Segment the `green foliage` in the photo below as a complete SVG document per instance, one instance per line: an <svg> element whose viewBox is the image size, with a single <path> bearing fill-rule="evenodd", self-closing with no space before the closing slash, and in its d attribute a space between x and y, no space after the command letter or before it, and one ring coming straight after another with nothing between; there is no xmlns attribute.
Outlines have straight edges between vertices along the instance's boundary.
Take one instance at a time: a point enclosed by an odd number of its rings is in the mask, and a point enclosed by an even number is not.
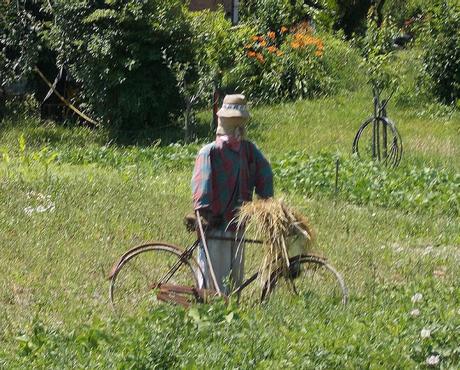
<svg viewBox="0 0 460 370"><path fill-rule="evenodd" d="M258 32L265 33L274 30L279 29L283 26L290 26L300 21L304 20L308 13L309 8L305 4L303 0L243 0L241 3L241 17L243 22L255 24Z"/></svg>
<svg viewBox="0 0 460 370"><path fill-rule="evenodd" d="M396 28L391 18L385 18L379 26L378 20L374 10L372 8L368 14L368 20L366 33L363 39L363 45L362 49L364 58L364 66L367 68L368 80L372 87L376 88L380 91L386 88L394 89L397 85L398 79L398 73L390 69L388 64L393 60L394 56L393 40L397 33Z"/></svg>
<svg viewBox="0 0 460 370"><path fill-rule="evenodd" d="M26 330L16 336L15 358L6 355L6 364L33 368L58 367L145 368L234 368L242 365L275 368L286 366L294 368L333 368L349 366L355 368L378 366L388 367L397 366L411 367L424 366L429 357L438 356L444 367L455 366L460 359L460 353L456 345L460 337L458 329L460 324L455 305L458 301L458 288L428 282L401 284L385 282L375 287L373 300L365 301L357 297L345 310L330 306L324 307L313 301L302 303L301 299L293 299L250 309L238 308L221 304L196 306L187 311L176 307L164 306L148 312L139 312L136 318L125 318L109 320L95 320L70 331L52 328L35 319ZM410 303L415 292L423 292L421 302ZM420 316L411 316L410 312L417 309ZM439 299L450 304L438 305ZM372 310L373 315L362 315Z"/></svg>
<svg viewBox="0 0 460 370"><path fill-rule="evenodd" d="M230 20L226 18L224 13L221 9L215 12L207 11L192 13L192 21L194 37L196 62L202 76L207 75L211 81L216 80L220 82L224 73L234 66L235 61L235 57L243 48L246 39L251 35L252 29L248 26L241 26L233 29Z"/></svg>
<svg viewBox="0 0 460 370"><path fill-rule="evenodd" d="M360 59L351 48L344 52L345 46L343 42L330 36L326 36L323 42L322 36L312 35L310 29L288 32L287 27L260 35L254 35L246 41L245 52L239 51L236 64L225 77L226 82L233 90L245 92L254 102L273 102L322 96L330 94L335 91L340 84L345 85L350 78L346 73L348 67Z"/></svg>
<svg viewBox="0 0 460 370"><path fill-rule="evenodd" d="M140 1L108 1L97 3L86 1L57 1L54 6L55 24L50 36L53 46L58 52L58 61L65 64L81 88L81 100L86 102L90 111L112 125L117 125L123 128L136 128L148 126L160 126L169 120L170 115L177 114L183 103L178 94L174 76L163 60L164 53L177 62L190 60L192 53L190 41L191 34L190 23L181 1L151 0L139 2Z"/></svg>
<svg viewBox="0 0 460 370"><path fill-rule="evenodd" d="M419 45L424 49L424 71L428 77L426 88L431 91L441 102L449 104L455 104L460 97L460 8L457 1L442 0L436 2L430 8L422 34L419 40Z"/></svg>
<svg viewBox="0 0 460 370"><path fill-rule="evenodd" d="M383 13L385 17L390 17L394 19L396 24L405 28L409 27L411 29L410 23L418 23L424 15L429 9L432 5L434 1L428 0L408 0L404 1L394 0L385 0L383 7ZM407 31L409 29L404 29Z"/></svg>
<svg viewBox="0 0 460 370"><path fill-rule="evenodd" d="M364 204L382 207L393 207L410 211L448 213L456 216L460 215L460 174L426 167L412 166L403 167L399 169L387 169L373 162L365 162L337 157L327 154L316 156L309 156L302 152L296 152L287 154L286 159L274 164L274 171L280 180L280 185L286 191L297 191L308 196L314 196L321 193L330 196L335 196L335 164L338 159L340 163L339 184L339 197L349 202L360 205Z"/></svg>
<svg viewBox="0 0 460 370"><path fill-rule="evenodd" d="M47 46L46 41L43 36L49 26L47 22L49 18L50 10L45 1L37 0L20 2L12 1L3 1L0 6L0 87L4 87L12 83L25 79L29 76L32 69L39 60Z"/></svg>

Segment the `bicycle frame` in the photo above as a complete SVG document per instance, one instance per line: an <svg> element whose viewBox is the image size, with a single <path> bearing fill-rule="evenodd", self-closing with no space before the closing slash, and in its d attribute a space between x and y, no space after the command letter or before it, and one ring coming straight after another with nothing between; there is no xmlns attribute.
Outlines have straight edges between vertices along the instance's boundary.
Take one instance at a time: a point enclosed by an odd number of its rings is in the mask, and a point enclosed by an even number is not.
<svg viewBox="0 0 460 370"><path fill-rule="evenodd" d="M188 246L181 255L180 258L168 271L160 280L158 286L162 285L167 283L182 264L183 260L187 260L193 257L193 253L198 246L200 245L202 238L205 238L205 234L203 230L203 234L199 236L192 245ZM262 244L262 241L258 240L242 238L218 237L212 237L207 239L216 240L233 241L240 242L256 244ZM237 294L256 279L259 273L256 273L242 283L238 288L234 290L231 294ZM203 273L200 267L200 273L203 274ZM212 266L209 267L212 268Z"/></svg>

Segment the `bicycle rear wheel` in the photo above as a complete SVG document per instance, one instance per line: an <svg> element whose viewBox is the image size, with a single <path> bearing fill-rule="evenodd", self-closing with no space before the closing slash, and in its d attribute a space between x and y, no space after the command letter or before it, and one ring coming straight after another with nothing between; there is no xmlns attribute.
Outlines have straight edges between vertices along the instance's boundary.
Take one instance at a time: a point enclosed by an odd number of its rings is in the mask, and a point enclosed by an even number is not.
<svg viewBox="0 0 460 370"><path fill-rule="evenodd" d="M160 282L181 286L197 287L200 278L201 270L192 256L183 257L184 251L176 246L162 243L150 243L133 248L122 256L114 267L110 276L110 287L109 294L111 303L116 311L123 314L127 314L158 303L155 292Z"/></svg>
<svg viewBox="0 0 460 370"><path fill-rule="evenodd" d="M281 268L272 273L271 277L265 284L262 293L262 301L269 299L283 299L293 293L302 299L317 300L324 302L347 304L348 300L348 290L342 277L324 258L312 255L301 255L290 258L290 267L288 272Z"/></svg>

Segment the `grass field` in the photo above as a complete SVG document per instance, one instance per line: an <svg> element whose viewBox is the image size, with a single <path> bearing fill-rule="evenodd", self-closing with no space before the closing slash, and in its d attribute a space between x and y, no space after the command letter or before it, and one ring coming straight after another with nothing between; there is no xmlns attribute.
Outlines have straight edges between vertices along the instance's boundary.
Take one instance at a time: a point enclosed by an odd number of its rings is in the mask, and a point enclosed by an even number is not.
<svg viewBox="0 0 460 370"><path fill-rule="evenodd" d="M277 193L309 217L317 233L319 248L342 273L350 289L350 304L345 308L327 301L298 299L287 296L260 306L215 304L198 306L187 311L170 305L120 318L109 309L107 275L116 258L128 248L147 240L163 240L182 245L193 241L181 223L191 206L189 185L194 156L204 140L187 146L158 144L125 147L111 143L108 133L55 126L41 127L32 120L27 123L6 122L0 132L0 367L13 368L153 368L179 367L198 368L424 368L431 361L444 368L459 368L460 356L460 113L439 117L390 105L389 114L396 121L406 148L400 169L392 171L355 163L350 154L353 135L372 109L370 95L357 92L318 100L297 102L254 109L249 134L272 162L275 169ZM339 193L333 194L335 157L343 163Z"/></svg>

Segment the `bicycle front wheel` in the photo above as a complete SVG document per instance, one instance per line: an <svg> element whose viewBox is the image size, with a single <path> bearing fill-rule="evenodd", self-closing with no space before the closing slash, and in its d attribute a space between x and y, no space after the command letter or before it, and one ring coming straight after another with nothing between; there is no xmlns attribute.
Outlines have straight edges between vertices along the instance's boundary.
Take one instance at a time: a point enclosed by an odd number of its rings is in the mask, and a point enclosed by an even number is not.
<svg viewBox="0 0 460 370"><path fill-rule="evenodd" d="M280 268L274 272L265 284L262 293L262 300L273 299L282 299L293 293L300 298L308 300L318 300L324 302L339 303L346 304L348 301L348 290L342 277L333 266L332 266L322 257L311 255L300 255L291 258L289 271Z"/></svg>
<svg viewBox="0 0 460 370"><path fill-rule="evenodd" d="M201 270L192 256L183 256L184 251L176 246L162 243L151 243L136 247L125 253L114 267L110 276L110 301L117 312L124 314L137 311L143 307L158 303L155 292L159 283L176 285L180 286L197 287L200 278Z"/></svg>

